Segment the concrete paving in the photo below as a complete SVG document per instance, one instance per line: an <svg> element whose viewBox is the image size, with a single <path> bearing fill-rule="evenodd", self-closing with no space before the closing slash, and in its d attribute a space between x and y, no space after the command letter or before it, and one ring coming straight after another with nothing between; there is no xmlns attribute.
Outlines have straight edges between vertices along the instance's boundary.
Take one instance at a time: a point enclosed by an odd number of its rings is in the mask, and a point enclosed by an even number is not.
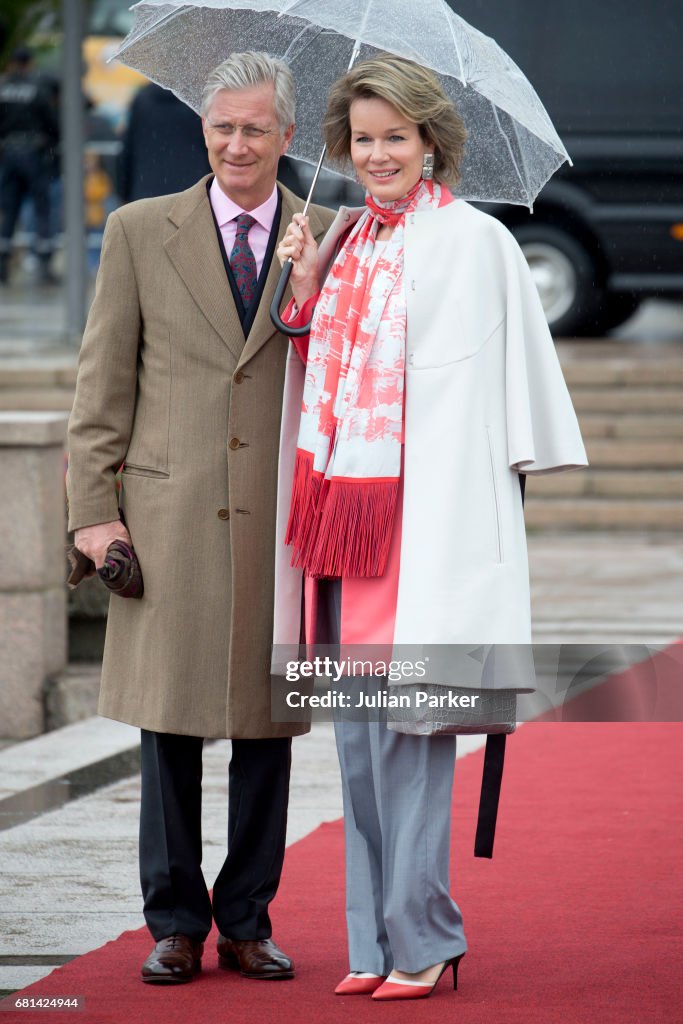
<svg viewBox="0 0 683 1024"><path fill-rule="evenodd" d="M49 973L57 962L97 947L125 930L142 926L137 870L138 778L136 774L0 833L0 991L16 990ZM683 539L678 535L534 534L529 538L535 641L551 643L670 643L683 633ZM137 731L117 723L92 719L0 751L1 794L19 793L137 744ZM288 844L302 838L324 821L333 820L341 815L341 799L332 725L320 724L307 736L295 741ZM206 878L211 882L219 869L225 852L228 740L206 746L203 818ZM482 737L460 738L459 757L482 745Z"/></svg>

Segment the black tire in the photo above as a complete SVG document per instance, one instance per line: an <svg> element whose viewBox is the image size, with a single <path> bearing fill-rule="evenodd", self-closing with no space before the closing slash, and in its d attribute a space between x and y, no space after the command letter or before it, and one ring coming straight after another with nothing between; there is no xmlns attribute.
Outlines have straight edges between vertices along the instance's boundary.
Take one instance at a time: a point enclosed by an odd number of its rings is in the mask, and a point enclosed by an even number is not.
<svg viewBox="0 0 683 1024"><path fill-rule="evenodd" d="M607 292L603 297L602 303L594 318L593 333L600 335L619 326L631 318L640 306L643 298L638 294L627 292Z"/></svg>
<svg viewBox="0 0 683 1024"><path fill-rule="evenodd" d="M554 225L540 223L512 226L512 231L526 257L538 288L551 332L556 336L579 336L589 331L603 300L604 292L595 263L590 253L578 239Z"/></svg>

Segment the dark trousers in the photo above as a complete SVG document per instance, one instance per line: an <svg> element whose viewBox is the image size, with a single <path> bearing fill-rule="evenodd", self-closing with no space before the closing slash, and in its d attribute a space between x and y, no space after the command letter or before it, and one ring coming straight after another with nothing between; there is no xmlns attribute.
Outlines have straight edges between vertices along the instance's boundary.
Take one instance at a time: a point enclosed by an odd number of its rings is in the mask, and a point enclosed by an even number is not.
<svg viewBox="0 0 683 1024"><path fill-rule="evenodd" d="M232 753L229 768L228 845L227 857L215 882L211 901L202 872L201 799L203 738L141 731L141 766L140 873L146 923L155 941L179 932L197 941L205 941L214 918L222 935L241 940L269 938L272 933L268 907L278 888L284 858L291 758L291 738L232 740Z"/></svg>
<svg viewBox="0 0 683 1024"><path fill-rule="evenodd" d="M29 197L33 200L36 232L36 251L41 259L48 259L51 253L50 202L49 196L50 178L50 169L41 151L28 148L13 148L3 154L3 162L0 174L0 257L9 255L17 220L24 198Z"/></svg>

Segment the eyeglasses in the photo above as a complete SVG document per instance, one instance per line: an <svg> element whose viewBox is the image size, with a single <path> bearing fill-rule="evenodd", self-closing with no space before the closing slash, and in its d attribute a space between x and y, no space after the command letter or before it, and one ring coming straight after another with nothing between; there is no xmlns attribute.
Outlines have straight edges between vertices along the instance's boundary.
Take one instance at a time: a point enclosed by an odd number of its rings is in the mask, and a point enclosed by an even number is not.
<svg viewBox="0 0 683 1024"><path fill-rule="evenodd" d="M261 139L269 135L274 134L275 129L258 127L254 125L236 125L229 123L214 123L206 119L205 122L210 129L216 132L222 137L229 138L235 135L239 131L242 136L247 139L254 140Z"/></svg>

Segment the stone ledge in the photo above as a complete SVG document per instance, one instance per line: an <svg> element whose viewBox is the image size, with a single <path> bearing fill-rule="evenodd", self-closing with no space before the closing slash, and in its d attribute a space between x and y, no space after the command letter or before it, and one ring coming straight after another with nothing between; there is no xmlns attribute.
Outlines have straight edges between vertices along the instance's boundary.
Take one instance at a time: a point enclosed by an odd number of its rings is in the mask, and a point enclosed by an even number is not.
<svg viewBox="0 0 683 1024"><path fill-rule="evenodd" d="M683 529L683 501L666 500L587 498L571 501L547 498L535 498L530 494L525 509L525 521L530 530L550 529L621 530L635 532L640 530L673 531Z"/></svg>
<svg viewBox="0 0 683 1024"><path fill-rule="evenodd" d="M48 732L91 718L96 715L101 675L101 662L85 662L77 665L71 664L65 670L47 679L44 688L45 714L45 725Z"/></svg>
<svg viewBox="0 0 683 1024"><path fill-rule="evenodd" d="M18 410L16 411L0 411L0 447L35 447L64 446L66 439L68 417L62 412L51 412Z"/></svg>

